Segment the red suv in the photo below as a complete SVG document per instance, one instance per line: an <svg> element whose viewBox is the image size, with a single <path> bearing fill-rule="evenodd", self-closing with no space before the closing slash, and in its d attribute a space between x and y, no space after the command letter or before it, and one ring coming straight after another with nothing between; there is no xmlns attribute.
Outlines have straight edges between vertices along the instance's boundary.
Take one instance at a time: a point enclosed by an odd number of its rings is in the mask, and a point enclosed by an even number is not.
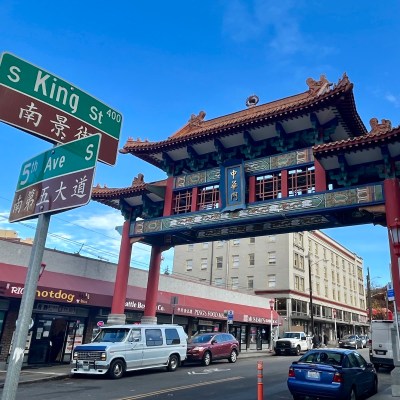
<svg viewBox="0 0 400 400"><path fill-rule="evenodd" d="M229 362L234 363L236 362L239 352L239 344L233 335L226 333L204 333L192 337L188 342L187 357L187 361L201 361L203 365L208 366L212 361L220 359L228 359Z"/></svg>

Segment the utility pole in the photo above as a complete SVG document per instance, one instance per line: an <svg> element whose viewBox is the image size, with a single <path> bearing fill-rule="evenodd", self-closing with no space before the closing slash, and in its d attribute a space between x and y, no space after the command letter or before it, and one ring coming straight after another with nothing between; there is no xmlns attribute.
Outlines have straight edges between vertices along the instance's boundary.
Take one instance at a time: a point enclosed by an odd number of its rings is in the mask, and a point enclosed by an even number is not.
<svg viewBox="0 0 400 400"><path fill-rule="evenodd" d="M310 313L311 331L313 336L315 334L314 329L314 324L313 305L313 301L312 282L312 278L311 267L310 256L308 256L308 264L309 284L309 291L310 309Z"/></svg>
<svg viewBox="0 0 400 400"><path fill-rule="evenodd" d="M371 297L371 292L370 275L369 268L368 266L367 279L367 303L369 319L370 321L370 326L372 322L372 316Z"/></svg>

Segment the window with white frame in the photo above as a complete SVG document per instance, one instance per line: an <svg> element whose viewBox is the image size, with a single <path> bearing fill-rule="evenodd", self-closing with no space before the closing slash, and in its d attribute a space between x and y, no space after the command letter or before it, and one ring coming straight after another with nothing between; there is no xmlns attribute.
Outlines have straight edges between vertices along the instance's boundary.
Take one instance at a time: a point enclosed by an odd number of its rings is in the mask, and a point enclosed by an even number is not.
<svg viewBox="0 0 400 400"><path fill-rule="evenodd" d="M249 266L254 266L255 264L255 255L254 253L250 253L249 256Z"/></svg>
<svg viewBox="0 0 400 400"><path fill-rule="evenodd" d="M219 240L221 241L217 241L217 247L223 247L224 243L224 241Z"/></svg>
<svg viewBox="0 0 400 400"><path fill-rule="evenodd" d="M233 239L232 243L233 241L233 246L239 246L240 243L240 239Z"/></svg>
<svg viewBox="0 0 400 400"><path fill-rule="evenodd" d="M276 275L274 274L269 274L268 277L268 286L269 288L273 288L276 287Z"/></svg>
<svg viewBox="0 0 400 400"><path fill-rule="evenodd" d="M209 247L209 243L207 242L203 242L202 244L202 248L205 249L207 249Z"/></svg>
<svg viewBox="0 0 400 400"><path fill-rule="evenodd" d="M272 252L268 252L268 264L272 264L275 265L276 263L276 252L274 251Z"/></svg>
<svg viewBox="0 0 400 400"><path fill-rule="evenodd" d="M247 288L249 289L253 289L254 287L254 276L248 276L247 279Z"/></svg>
<svg viewBox="0 0 400 400"><path fill-rule="evenodd" d="M239 268L239 255L232 255L232 268Z"/></svg>
<svg viewBox="0 0 400 400"><path fill-rule="evenodd" d="M206 270L208 265L208 259L206 258L201 258L201 270Z"/></svg>
<svg viewBox="0 0 400 400"><path fill-rule="evenodd" d="M192 271L193 267L193 261L192 259L188 259L187 261L186 259L186 271Z"/></svg>
<svg viewBox="0 0 400 400"><path fill-rule="evenodd" d="M215 278L214 280L215 286L221 287L224 286L224 282L223 278Z"/></svg>
<svg viewBox="0 0 400 400"><path fill-rule="evenodd" d="M190 244L188 244L188 251L191 252L192 252L194 248L194 244L192 243Z"/></svg>
<svg viewBox="0 0 400 400"><path fill-rule="evenodd" d="M218 269L222 269L223 267L223 257L221 256L217 257L216 258L216 268Z"/></svg>
<svg viewBox="0 0 400 400"><path fill-rule="evenodd" d="M239 278L237 277L231 277L231 289L238 289L239 285Z"/></svg>
<svg viewBox="0 0 400 400"><path fill-rule="evenodd" d="M251 244L255 244L255 237L250 237L249 240L250 245Z"/></svg>
<svg viewBox="0 0 400 400"><path fill-rule="evenodd" d="M275 243L276 241L276 236L274 235L268 235L267 237L267 241L271 243Z"/></svg>

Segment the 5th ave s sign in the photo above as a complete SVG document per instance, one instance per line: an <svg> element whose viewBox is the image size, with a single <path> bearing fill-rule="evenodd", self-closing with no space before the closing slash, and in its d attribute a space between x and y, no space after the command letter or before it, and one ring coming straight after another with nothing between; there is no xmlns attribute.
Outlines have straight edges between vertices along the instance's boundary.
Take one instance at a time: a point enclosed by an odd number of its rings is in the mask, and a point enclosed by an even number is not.
<svg viewBox="0 0 400 400"><path fill-rule="evenodd" d="M32 218L41 213L49 212L53 213L87 204L90 200L96 163L101 139L100 135L96 134L63 145L57 146L26 161L22 165L10 213L9 221L13 222Z"/></svg>
<svg viewBox="0 0 400 400"><path fill-rule="evenodd" d="M122 115L90 95L58 77L7 52L1 55L0 62L0 120L53 143L58 143L62 144L94 134L99 133L102 137L98 160L107 164L115 165L122 123Z"/></svg>

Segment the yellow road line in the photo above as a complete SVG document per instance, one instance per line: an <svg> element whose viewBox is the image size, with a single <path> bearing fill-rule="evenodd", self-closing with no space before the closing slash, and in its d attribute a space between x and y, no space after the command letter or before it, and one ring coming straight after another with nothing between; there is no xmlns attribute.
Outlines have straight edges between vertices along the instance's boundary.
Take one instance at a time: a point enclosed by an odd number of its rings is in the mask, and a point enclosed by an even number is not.
<svg viewBox="0 0 400 400"><path fill-rule="evenodd" d="M241 379L245 378L243 377L238 376L238 377L227 378L223 379L205 382L188 385L170 388L152 392L148 393L140 394L128 397L125 397L118 400L135 400L153 396L166 393L171 392L188 389L202 386L232 381L240 379Z"/></svg>

